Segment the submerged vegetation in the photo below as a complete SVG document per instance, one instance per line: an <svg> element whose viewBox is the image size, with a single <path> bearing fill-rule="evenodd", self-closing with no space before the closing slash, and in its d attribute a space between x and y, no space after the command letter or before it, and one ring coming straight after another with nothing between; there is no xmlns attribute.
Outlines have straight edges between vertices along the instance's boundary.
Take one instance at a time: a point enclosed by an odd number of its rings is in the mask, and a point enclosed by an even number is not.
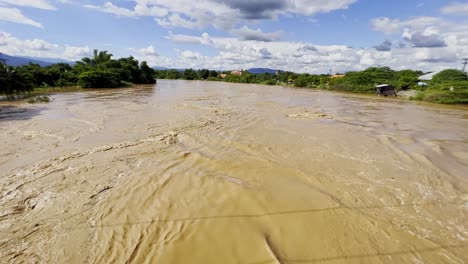
<svg viewBox="0 0 468 264"><path fill-rule="evenodd" d="M239 83L248 83L268 85L285 85L304 88L310 88L358 93L375 93L375 85L380 84L389 84L400 90L419 90L418 94L410 99L439 103L468 103L468 77L464 72L456 70L446 70L434 75L433 80L429 81L426 86L418 86L418 77L425 74L421 71L405 70L395 71L387 67L372 67L365 70L334 75L323 74L319 75L309 74L302 74L286 71L278 71L274 73L251 73L247 71L218 71L205 69L197 70L192 69L178 70L174 69L162 70L155 70L149 67L145 61L139 62L132 57L116 59L112 59L113 55L105 51L94 50L93 58L86 57L72 65L60 63L46 67L42 67L36 64L30 64L18 67L12 67L0 63L0 94L4 94L8 97L33 91L33 93L47 92L55 87L78 86L82 88L104 88L127 87L136 84L154 84L157 79L174 79L220 81Z"/></svg>
<svg viewBox="0 0 468 264"><path fill-rule="evenodd" d="M33 97L32 97L27 100L27 102L31 104L44 103L48 103L50 102L50 98L47 96L39 96L41 95Z"/></svg>

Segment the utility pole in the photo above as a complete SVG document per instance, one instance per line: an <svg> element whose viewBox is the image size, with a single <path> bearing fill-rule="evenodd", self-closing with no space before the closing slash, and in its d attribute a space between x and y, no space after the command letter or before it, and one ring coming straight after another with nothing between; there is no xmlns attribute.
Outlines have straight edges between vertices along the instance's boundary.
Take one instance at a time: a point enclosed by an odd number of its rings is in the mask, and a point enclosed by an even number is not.
<svg viewBox="0 0 468 264"><path fill-rule="evenodd" d="M463 58L464 62L462 63L463 67L463 72L465 72L466 67L468 64L468 58Z"/></svg>

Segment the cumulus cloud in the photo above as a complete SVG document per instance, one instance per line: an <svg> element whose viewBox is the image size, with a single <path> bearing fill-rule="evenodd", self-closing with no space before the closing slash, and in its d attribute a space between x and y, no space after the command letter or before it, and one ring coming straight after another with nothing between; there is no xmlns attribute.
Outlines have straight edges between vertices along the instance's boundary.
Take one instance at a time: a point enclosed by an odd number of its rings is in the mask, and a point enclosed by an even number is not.
<svg viewBox="0 0 468 264"><path fill-rule="evenodd" d="M388 40L384 40L382 43L376 46L373 47L378 51L390 51L392 47L392 42Z"/></svg>
<svg viewBox="0 0 468 264"><path fill-rule="evenodd" d="M259 48L259 53L261 58L264 59L272 59L273 57L272 53L266 48L261 48L260 50Z"/></svg>
<svg viewBox="0 0 468 264"><path fill-rule="evenodd" d="M205 26L203 25L195 22L198 22L197 21L189 19L183 17L179 14L171 14L171 15L164 18L156 18L155 20L160 26L168 28L176 27L189 28L187 29L201 28Z"/></svg>
<svg viewBox="0 0 468 264"><path fill-rule="evenodd" d="M430 48L443 47L447 47L447 45L444 40L443 40L436 34L424 34L424 32L418 32L410 33L409 31L405 31L404 34L404 39L409 42L414 46L412 47L423 47Z"/></svg>
<svg viewBox="0 0 468 264"><path fill-rule="evenodd" d="M243 17L247 19L251 19L255 20L262 19L267 19L272 18L276 15L282 10L286 9L288 5L288 1L280 0L259 0L255 1L247 0L231 0L229 1L224 1L227 5L235 10L239 10Z"/></svg>
<svg viewBox="0 0 468 264"><path fill-rule="evenodd" d="M31 40L26 40L22 43L27 47L31 48L29 49L45 51L50 50L56 49L60 46L59 45L50 43L46 41L38 39L35 39Z"/></svg>
<svg viewBox="0 0 468 264"><path fill-rule="evenodd" d="M243 40L251 40L269 42L279 40L281 35L281 32L276 32L266 33L259 29L254 30L246 26L231 31L231 33Z"/></svg>
<svg viewBox="0 0 468 264"><path fill-rule="evenodd" d="M133 17L138 16L152 16L159 25L169 28L176 27L187 28L191 29L196 28L205 28L211 26L223 29L233 29L238 24L246 20L259 20L270 19L293 14L311 16L320 13L325 13L341 9L345 9L358 0L259 0L255 1L247 0L201 0L197 1L187 0L134 0L135 6L131 9L120 7L111 2L106 2L103 6L93 5L87 5L86 7L121 16Z"/></svg>
<svg viewBox="0 0 468 264"><path fill-rule="evenodd" d="M144 56L156 56L158 55L156 51L156 50L153 45L151 45L145 48L137 49L136 51L140 54Z"/></svg>
<svg viewBox="0 0 468 264"><path fill-rule="evenodd" d="M200 53L188 50L185 50L180 52L180 56L186 59L193 60L199 59L203 57L202 56Z"/></svg>
<svg viewBox="0 0 468 264"><path fill-rule="evenodd" d="M98 10L102 12L113 14L118 16L127 17L135 17L136 13L133 11L125 8L119 7L110 2L105 2L102 6L96 5L84 5L85 8L94 9Z"/></svg>
<svg viewBox="0 0 468 264"><path fill-rule="evenodd" d="M84 57L88 57L91 56L91 49L87 46L82 47L76 46L72 46L66 45L63 53L63 57L69 60L77 61Z"/></svg>
<svg viewBox="0 0 468 264"><path fill-rule="evenodd" d="M308 44L305 45L297 50L299 51L308 52L312 51L313 52L317 52L318 50L315 46Z"/></svg>
<svg viewBox="0 0 468 264"><path fill-rule="evenodd" d="M389 34L396 36L401 36L401 40L398 45L399 49L393 50L392 54L405 52L409 58L417 62L416 66L426 69L432 70L436 67L443 67L440 65L447 65L444 67L457 67L449 63L453 63L455 56L463 57L468 55L468 25L463 23L458 23L448 18L422 16L424 17L414 17L407 19L394 19L383 17L370 20L374 30ZM400 65L405 65L403 57ZM402 41L406 41L409 45L402 43Z"/></svg>
<svg viewBox="0 0 468 264"><path fill-rule="evenodd" d="M267 42L250 40L248 41L235 38L214 37L204 34L201 36L185 35L169 36L168 39L179 43L180 40L190 40L191 43L195 43L212 47L220 53L214 56L198 56L196 60L191 61L185 60L181 60L174 62L175 64L163 65L167 67L183 68L185 63L189 63L191 67L198 68L223 69L236 69L256 67L264 67L301 72L328 72L330 64L342 71L359 66L356 62L360 60L360 56L351 47L337 45L325 46L320 46L308 43L277 41Z"/></svg>
<svg viewBox="0 0 468 264"><path fill-rule="evenodd" d="M423 62L436 63L444 62L447 63L452 63L457 61L458 59L456 53L450 50L437 48L439 49L431 49L425 48L427 49L420 49L416 52L415 56L416 60Z"/></svg>
<svg viewBox="0 0 468 264"><path fill-rule="evenodd" d="M59 49L59 45L42 40L38 39L24 40L19 39L6 32L0 32L0 42L2 46L2 52L6 53L10 55L32 56L41 57L49 57L49 55L56 54L57 50Z"/></svg>
<svg viewBox="0 0 468 264"><path fill-rule="evenodd" d="M398 70L403 69L415 69L432 71L454 66L456 56L463 54L468 54L468 47L462 44L468 42L468 34L465 27L461 26L457 28L452 28L451 33L431 27L419 32L426 35L436 34L446 41L447 47L416 47L412 45L406 45L398 40L393 43L384 41L380 46L384 46L385 52L381 52L374 47L364 48L354 48L343 45L318 45L314 43L309 43L289 41L274 41L268 42L249 40L244 40L232 37L214 37L207 34L195 35L170 34L167 38L175 43L183 43L196 44L209 47L218 54L207 56L199 54L198 59L187 59L194 56L180 56L175 60L168 60L164 62L160 59L158 65L167 67L182 68L188 67L197 68L224 69L244 69L256 67L263 67L284 70L291 70L296 72L325 73L332 69L338 72L344 72L354 70L361 70L371 66L384 65ZM427 41L424 45L419 46L429 46ZM411 37L415 33L410 31Z"/></svg>
<svg viewBox="0 0 468 264"><path fill-rule="evenodd" d="M468 15L468 3L453 3L446 6L441 9L441 13L447 15Z"/></svg>
<svg viewBox="0 0 468 264"><path fill-rule="evenodd" d="M430 17L424 16L422 17L418 17L412 18L407 20L393 19L387 17L383 17L375 18L371 20L372 27L375 31L379 31L388 34L393 34L401 32L405 28L411 28L414 30L424 30L427 26L438 25L442 23L442 19L437 17Z"/></svg>
<svg viewBox="0 0 468 264"><path fill-rule="evenodd" d="M58 44L47 42L49 41L38 39L27 39L25 40L17 38L6 32L0 32L0 46L2 46L2 52L9 55L18 56L40 57L57 58L65 59L71 61L78 60L85 56L91 56L91 50L88 46L82 47L71 46L67 45L63 46Z"/></svg>
<svg viewBox="0 0 468 264"><path fill-rule="evenodd" d="M165 38L175 43L180 44L206 44L211 41L210 35L207 33L203 33L201 37L197 36L188 35L180 34L173 34L172 31L169 31L169 35Z"/></svg>

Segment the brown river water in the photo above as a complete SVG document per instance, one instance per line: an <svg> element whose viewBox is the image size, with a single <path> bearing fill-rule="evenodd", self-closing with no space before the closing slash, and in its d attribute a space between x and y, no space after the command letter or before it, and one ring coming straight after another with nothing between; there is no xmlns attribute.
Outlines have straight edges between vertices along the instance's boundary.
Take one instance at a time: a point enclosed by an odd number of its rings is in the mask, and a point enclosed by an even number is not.
<svg viewBox="0 0 468 264"><path fill-rule="evenodd" d="M207 82L161 81L155 86L139 86L134 88L55 94L50 104L0 103L0 263L304 263L468 263L468 107L414 103L410 101L278 87Z"/></svg>

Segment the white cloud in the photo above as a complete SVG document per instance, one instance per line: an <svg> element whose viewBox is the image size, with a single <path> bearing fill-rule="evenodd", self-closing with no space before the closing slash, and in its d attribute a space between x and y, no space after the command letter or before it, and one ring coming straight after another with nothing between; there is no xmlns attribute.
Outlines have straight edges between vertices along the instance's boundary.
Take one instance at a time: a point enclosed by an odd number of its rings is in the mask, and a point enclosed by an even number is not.
<svg viewBox="0 0 468 264"><path fill-rule="evenodd" d="M291 70L299 72L328 72L330 65L335 66L341 70L350 69L357 69L360 56L356 54L356 51L348 47L337 45L325 46L315 45L311 43L277 41L267 42L250 40L246 41L239 40L235 38L228 38L212 37L205 33L201 36L181 35L168 35L169 40L179 43L184 43L189 42L209 46L217 50L218 54L214 56L204 56L198 53L194 57L192 52L184 51L179 59L171 64L161 66L183 68L185 63L189 63L191 67L198 68L223 69L236 69L256 67L262 67L277 68L285 70ZM188 58L193 59L190 62Z"/></svg>
<svg viewBox="0 0 468 264"><path fill-rule="evenodd" d="M18 56L58 58L64 59L72 61L78 60L85 56L90 56L92 52L88 46L80 47L67 45L63 46L43 40L39 39L27 39L25 40L19 39L6 32L0 32L0 45L2 48L2 52L9 55Z"/></svg>
<svg viewBox="0 0 468 264"><path fill-rule="evenodd" d="M26 40L21 40L17 38L6 32L0 32L0 42L2 45L2 52L3 52L9 55L15 55L37 57L48 57L56 55L59 49L59 45L42 40L38 39Z"/></svg>
<svg viewBox="0 0 468 264"><path fill-rule="evenodd" d="M125 17L135 17L136 13L131 10L124 8L116 6L110 2L105 2L102 6L94 5L84 5L84 7L91 9L95 9L100 11L103 12Z"/></svg>
<svg viewBox="0 0 468 264"><path fill-rule="evenodd" d="M27 40L23 42L24 45L29 48L35 50L39 50L46 51L56 49L60 46L56 44L52 44L43 40L38 39L34 39L32 40Z"/></svg>
<svg viewBox="0 0 468 264"><path fill-rule="evenodd" d="M205 33L200 36L176 34L171 33L166 37L174 43L185 44L196 44L209 47L217 51L217 55L209 56L198 53L194 50L179 52L179 57L174 60L158 60L157 65L166 67L183 68L187 67L217 69L244 69L256 67L265 67L298 72L321 73L327 73L331 68L335 72L343 72L353 70L360 70L373 66L382 65L391 67L395 69L417 69L427 71L459 66L455 59L462 54L468 54L468 47L461 44L468 43L468 32L464 27L454 28L451 33L446 35L437 27L427 27L419 33L430 38L436 33L447 43L447 47L435 47L429 48L403 45L397 41L392 42L388 41L382 42L389 47L377 51L375 47L363 48L354 48L342 45L318 45L314 43L308 43L288 41L273 41L269 42L257 41L244 41L236 38L222 37L212 37ZM408 32L412 38L416 37L412 31ZM414 21L422 21L415 18ZM394 46L398 48L391 49Z"/></svg>
<svg viewBox="0 0 468 264"><path fill-rule="evenodd" d="M252 21L268 19L274 19L279 16L294 15L299 15L312 16L319 13L325 13L341 9L345 9L358 0L259 0L255 1L241 0L220 1L216 0L133 0L135 6L131 9L119 7L110 2L106 2L103 6L87 5L86 7L121 16L133 17L136 16L152 16L159 25L169 28L176 27L187 28L191 29L196 28L200 29L212 26L216 28L230 30L234 28L239 24L248 20Z"/></svg>
<svg viewBox="0 0 468 264"><path fill-rule="evenodd" d="M4 5L6 4L18 6L31 7L40 9L51 10L56 10L56 9L53 5L48 2L50 1L42 0L0 0L0 5Z"/></svg>
<svg viewBox="0 0 468 264"><path fill-rule="evenodd" d="M194 60L202 58L202 55L200 53L188 50L183 50L185 51L180 52L180 56L185 59Z"/></svg>
<svg viewBox="0 0 468 264"><path fill-rule="evenodd" d="M406 20L395 19L391 19L387 17L381 17L373 19L371 21L372 26L375 31L379 31L388 34L393 34L398 33L405 28L410 28L414 30L423 30L427 27L435 25L442 23L442 19L437 17L430 17L424 16L422 17L417 17Z"/></svg>
<svg viewBox="0 0 468 264"><path fill-rule="evenodd" d="M246 26L242 27L231 31L233 34L243 40L253 40L269 42L279 40L282 34L281 32L272 32L268 33L264 32L260 29L253 30Z"/></svg>
<svg viewBox="0 0 468 264"><path fill-rule="evenodd" d="M407 28L403 33L403 38L407 41L411 43L415 47L423 47L430 48L445 47L447 46L446 42L442 39L435 33L431 33L430 29L423 32L410 32Z"/></svg>
<svg viewBox="0 0 468 264"><path fill-rule="evenodd" d="M66 45L63 54L63 58L69 60L73 61L77 61L84 57L88 57L91 56L91 49L87 46L82 47L72 46Z"/></svg>
<svg viewBox="0 0 468 264"><path fill-rule="evenodd" d="M173 27L179 27L192 29L197 28L201 28L204 26L197 23L193 20L191 20L184 18L179 14L172 14L164 18L156 18L155 20L160 26L168 28Z"/></svg>
<svg viewBox="0 0 468 264"><path fill-rule="evenodd" d="M427 48L423 49L419 49L415 54L415 58L419 61L433 63L443 62L452 63L457 61L457 55L454 51L449 49L440 48L434 49Z"/></svg>
<svg viewBox="0 0 468 264"><path fill-rule="evenodd" d="M169 31L169 35L165 37L175 43L180 44L202 44L200 38L196 36L187 35L179 34L173 34L172 31Z"/></svg>
<svg viewBox="0 0 468 264"><path fill-rule="evenodd" d="M429 70L438 69L445 67L457 68L459 66L456 62L456 58L468 57L468 25L465 23L459 23L448 18L434 17L415 17L405 20L382 17L371 20L374 30L391 35L399 36L404 40L411 44L409 47L400 43L400 49L396 50L392 53L394 57L400 59L396 62L403 66L411 67L412 65L407 62L410 58L413 62L413 65ZM394 53L404 53L408 57L396 57Z"/></svg>
<svg viewBox="0 0 468 264"><path fill-rule="evenodd" d="M0 6L0 21L5 21L15 23L28 25L41 28L43 27L42 24L27 17L23 15L22 11L16 8L4 7Z"/></svg>
<svg viewBox="0 0 468 264"><path fill-rule="evenodd" d="M142 0L141 2L137 2L136 6L134 7L134 11L137 15L144 16L163 17L167 15L168 14L168 10L159 6L149 6L145 4L144 3Z"/></svg>
<svg viewBox="0 0 468 264"><path fill-rule="evenodd" d="M468 3L453 3L446 6L441 9L441 13L447 15L468 15Z"/></svg>
<svg viewBox="0 0 468 264"><path fill-rule="evenodd" d="M151 45L145 48L138 49L136 50L140 55L145 56L156 56L158 55L156 51L156 50L153 45Z"/></svg>

